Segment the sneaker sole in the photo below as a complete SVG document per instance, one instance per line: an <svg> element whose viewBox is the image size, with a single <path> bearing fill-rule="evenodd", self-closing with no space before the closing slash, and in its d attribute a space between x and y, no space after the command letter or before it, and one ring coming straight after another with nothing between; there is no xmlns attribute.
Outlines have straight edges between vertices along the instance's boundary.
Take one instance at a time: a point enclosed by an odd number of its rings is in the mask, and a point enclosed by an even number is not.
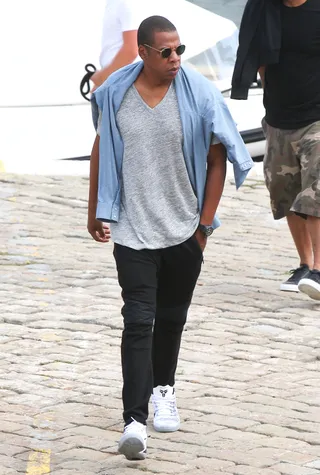
<svg viewBox="0 0 320 475"><path fill-rule="evenodd" d="M311 299L316 300L320 300L320 285L310 279L302 279L299 283L299 291L309 296Z"/></svg>
<svg viewBox="0 0 320 475"><path fill-rule="evenodd" d="M118 452L122 454L129 460L144 460L146 457L146 453L144 453L145 448L143 440L137 437L133 436L129 436L119 443Z"/></svg>
<svg viewBox="0 0 320 475"><path fill-rule="evenodd" d="M172 427L164 426L158 426L154 424L154 427L155 431L164 433L168 432L174 432L179 430L180 428L180 422L174 426L170 426Z"/></svg>
<svg viewBox="0 0 320 475"><path fill-rule="evenodd" d="M280 289L281 291L294 292L298 293L299 291L298 285L282 283L280 286Z"/></svg>

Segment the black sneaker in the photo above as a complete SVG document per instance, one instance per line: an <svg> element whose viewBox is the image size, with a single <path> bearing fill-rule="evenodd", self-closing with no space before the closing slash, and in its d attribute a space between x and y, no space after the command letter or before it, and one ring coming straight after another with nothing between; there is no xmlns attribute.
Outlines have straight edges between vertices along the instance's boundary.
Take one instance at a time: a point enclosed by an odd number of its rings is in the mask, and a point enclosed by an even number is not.
<svg viewBox="0 0 320 475"><path fill-rule="evenodd" d="M320 300L320 271L318 270L310 270L306 276L300 280L298 287L299 291L306 294L311 298L315 300Z"/></svg>
<svg viewBox="0 0 320 475"><path fill-rule="evenodd" d="M298 292L299 292L299 290L298 285L302 278L304 278L309 271L309 269L308 265L304 264L298 268L290 271L291 277L286 281L281 284L280 289L281 291Z"/></svg>

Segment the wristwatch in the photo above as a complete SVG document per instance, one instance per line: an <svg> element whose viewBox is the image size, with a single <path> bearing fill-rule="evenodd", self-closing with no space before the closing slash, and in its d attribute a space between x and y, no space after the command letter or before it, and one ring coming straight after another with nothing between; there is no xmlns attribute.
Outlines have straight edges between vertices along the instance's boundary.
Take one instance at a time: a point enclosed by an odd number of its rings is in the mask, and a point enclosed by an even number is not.
<svg viewBox="0 0 320 475"><path fill-rule="evenodd" d="M211 226L200 224L199 223L198 229L203 233L205 237L208 237L212 235L213 231L213 227Z"/></svg>

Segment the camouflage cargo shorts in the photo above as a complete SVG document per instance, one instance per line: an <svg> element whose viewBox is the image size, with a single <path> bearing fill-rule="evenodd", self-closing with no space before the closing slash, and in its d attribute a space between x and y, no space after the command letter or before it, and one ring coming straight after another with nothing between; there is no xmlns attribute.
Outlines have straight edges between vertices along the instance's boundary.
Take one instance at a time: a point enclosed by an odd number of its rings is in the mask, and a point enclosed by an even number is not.
<svg viewBox="0 0 320 475"><path fill-rule="evenodd" d="M263 120L262 125L267 140L264 162L264 174L267 187L269 191L272 211L275 219L280 219L290 214L295 213L305 218L309 216L320 217L320 120L306 127L296 130L284 130L271 127Z"/></svg>

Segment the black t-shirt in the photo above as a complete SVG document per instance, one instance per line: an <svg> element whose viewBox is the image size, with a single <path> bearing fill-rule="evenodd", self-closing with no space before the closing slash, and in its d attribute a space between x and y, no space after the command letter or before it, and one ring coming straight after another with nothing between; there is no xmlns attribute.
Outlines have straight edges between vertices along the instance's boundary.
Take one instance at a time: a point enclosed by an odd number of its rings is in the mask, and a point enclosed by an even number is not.
<svg viewBox="0 0 320 475"><path fill-rule="evenodd" d="M282 4L281 8L282 22L282 40L279 64L267 66L265 80L264 104L266 109L266 122L273 127L284 129L298 129L320 120L320 0L309 0L298 7L288 7Z"/></svg>

